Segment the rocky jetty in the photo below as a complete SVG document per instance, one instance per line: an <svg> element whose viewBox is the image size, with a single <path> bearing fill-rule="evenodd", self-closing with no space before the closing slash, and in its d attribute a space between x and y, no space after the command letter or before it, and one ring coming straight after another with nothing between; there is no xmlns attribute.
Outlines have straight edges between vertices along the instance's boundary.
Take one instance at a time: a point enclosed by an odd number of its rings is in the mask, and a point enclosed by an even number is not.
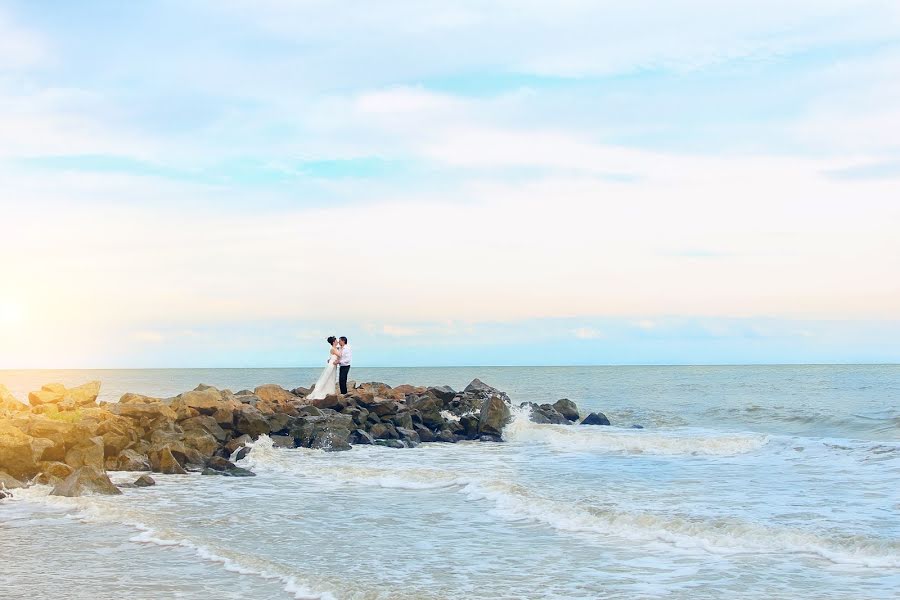
<svg viewBox="0 0 900 600"><path fill-rule="evenodd" d="M507 394L475 379L460 393L449 387L390 386L379 382L356 384L350 393L309 401L305 387L288 390L273 384L236 392L205 385L168 399L127 393L116 403L97 402L101 384L95 381L71 389L55 383L29 394L28 405L18 400L0 384L0 491L4 492L36 482L55 486L51 494L73 496L89 493L108 494L121 493L108 477L107 471L149 471L167 474L184 474L193 471L212 476L248 477L254 473L233 464L248 452L247 445L262 435L269 435L277 448L303 447L331 451L349 450L355 444L373 444L405 449L426 442L454 443L463 440L500 441L503 428L511 419L512 402ZM578 407L567 399L550 404L529 404L532 420L538 423L567 424L579 421ZM128 488L152 485L152 477L142 477ZM588 422L603 422L595 415Z"/></svg>

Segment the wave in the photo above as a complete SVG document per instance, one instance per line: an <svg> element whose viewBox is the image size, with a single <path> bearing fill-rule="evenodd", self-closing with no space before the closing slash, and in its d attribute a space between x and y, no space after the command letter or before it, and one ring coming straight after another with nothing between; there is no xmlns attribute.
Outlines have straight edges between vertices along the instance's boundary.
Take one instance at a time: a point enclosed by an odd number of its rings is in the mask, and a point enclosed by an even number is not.
<svg viewBox="0 0 900 600"><path fill-rule="evenodd" d="M666 431L638 429L620 429L615 427L536 424L530 421L530 407L514 408L512 421L503 431L503 440L513 442L541 443L559 451L597 451L633 454L731 456L757 450L768 442L769 437L762 434L743 433L729 434L690 430Z"/></svg>
<svg viewBox="0 0 900 600"><path fill-rule="evenodd" d="M208 545L196 543L180 534L162 532L136 517L118 502L120 496L112 499L94 496L71 498L50 496L51 487L38 485L22 490L17 490L16 499L53 508L71 511L67 517L83 523L109 523L128 526L138 531L129 541L163 547L180 547L190 550L201 559L219 565L227 571L281 583L284 590L298 600L336 600L328 591L316 591L299 581L295 576L279 572L277 567L265 564L263 559L241 556L225 548L212 548ZM262 563L254 566L247 564L253 562Z"/></svg>
<svg viewBox="0 0 900 600"><path fill-rule="evenodd" d="M848 564L873 568L900 568L900 542L873 540L863 536L824 536L794 529L765 526L731 518L710 519L697 517L634 512L588 506L580 506L534 496L519 485L498 483L487 484L474 482L461 489L472 499L485 499L494 502L497 515L512 520L527 520L547 525L559 531L608 535L644 542L664 542L681 549L698 550L721 555L785 553L817 556L838 564Z"/></svg>
<svg viewBox="0 0 900 600"><path fill-rule="evenodd" d="M370 465L347 465L324 461L303 461L299 474L329 484L378 487L393 490L451 490L465 495L469 500L491 502L493 514L505 520L534 522L567 533L618 538L648 544L660 543L686 551L699 551L717 555L764 554L781 553L819 557L833 563L873 568L900 568L900 542L846 534L819 534L788 527L759 524L732 517L715 518L687 515L635 511L556 500L540 496L521 484L458 473L438 468L380 468Z"/></svg>

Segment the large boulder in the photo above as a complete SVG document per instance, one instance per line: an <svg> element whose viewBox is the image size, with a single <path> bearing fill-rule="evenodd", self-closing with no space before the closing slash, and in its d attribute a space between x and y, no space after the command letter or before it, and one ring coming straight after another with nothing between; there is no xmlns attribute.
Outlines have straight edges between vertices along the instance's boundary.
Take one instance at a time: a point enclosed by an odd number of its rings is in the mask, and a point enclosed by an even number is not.
<svg viewBox="0 0 900 600"><path fill-rule="evenodd" d="M570 400L566 399L560 399L551 406L566 419L571 422L579 421L580 416L576 404Z"/></svg>
<svg viewBox="0 0 900 600"><path fill-rule="evenodd" d="M526 403L531 408L530 421L540 424L567 424L570 422L550 404L538 405L534 403Z"/></svg>
<svg viewBox="0 0 900 600"><path fill-rule="evenodd" d="M499 395L499 390L481 381L480 379L476 378L465 387L464 392L470 394L489 395Z"/></svg>
<svg viewBox="0 0 900 600"><path fill-rule="evenodd" d="M349 441L351 435L349 429L335 428L329 428L316 432L310 445L310 448L323 450L327 452L341 451L350 450L351 448Z"/></svg>
<svg viewBox="0 0 900 600"><path fill-rule="evenodd" d="M502 435L502 431L505 426L510 420L511 412L507 404L500 397L495 395L487 399L483 402L479 420L478 433L496 436Z"/></svg>
<svg viewBox="0 0 900 600"><path fill-rule="evenodd" d="M105 463L104 440L99 435L91 438L84 443L67 450L65 457L65 463L75 469L86 466L94 467L102 471L105 469Z"/></svg>
<svg viewBox="0 0 900 600"><path fill-rule="evenodd" d="M227 440L228 434L219 424L213 416L201 415L178 422L180 426L185 432L193 430L200 430L210 434L214 437L216 441L223 443Z"/></svg>
<svg viewBox="0 0 900 600"><path fill-rule="evenodd" d="M116 495L121 494L120 490L114 485L104 471L93 466L85 466L77 469L63 481L55 486L50 495L58 496L75 497L87 494Z"/></svg>
<svg viewBox="0 0 900 600"><path fill-rule="evenodd" d="M77 407L91 406L95 404L100 391L101 385L100 381L92 381L85 384L72 388L67 389L65 393L65 400L70 400Z"/></svg>
<svg viewBox="0 0 900 600"><path fill-rule="evenodd" d="M220 408L223 402L222 392L212 387L201 390L195 390L183 393L176 397L188 407L195 409L201 414L212 415Z"/></svg>
<svg viewBox="0 0 900 600"><path fill-rule="evenodd" d="M201 429L193 429L184 432L182 441L187 447L192 448L200 453L203 457L210 457L214 455L219 448L219 444L211 434Z"/></svg>
<svg viewBox="0 0 900 600"><path fill-rule="evenodd" d="M246 405L242 405L239 409L235 411L235 424L234 429L239 434L246 434L255 439L261 435L270 433L271 429L267 418L258 410L252 406Z"/></svg>
<svg viewBox="0 0 900 600"><path fill-rule="evenodd" d="M581 422L582 425L593 425L608 426L611 424L609 420L603 413L596 412L592 412L584 418Z"/></svg>
<svg viewBox="0 0 900 600"><path fill-rule="evenodd" d="M450 387L445 385L446 386L436 386L427 388L427 392L439 399L443 401L450 401L456 396L456 392Z"/></svg>
<svg viewBox="0 0 900 600"><path fill-rule="evenodd" d="M151 471L151 466L150 461L148 457L132 449L125 449L117 457L117 470L124 471Z"/></svg>
<svg viewBox="0 0 900 600"><path fill-rule="evenodd" d="M44 450L55 445L53 441L43 438L36 438L27 434L5 421L0 421L0 469L17 478L29 479L38 472L38 464L42 459Z"/></svg>
<svg viewBox="0 0 900 600"><path fill-rule="evenodd" d="M275 384L266 384L255 388L254 395L264 402L268 402L278 404L296 401L297 397L287 390Z"/></svg>
<svg viewBox="0 0 900 600"><path fill-rule="evenodd" d="M187 474L183 467L178 461L173 454L170 447L166 445L159 450L151 452L150 458L152 470L158 472L165 474Z"/></svg>

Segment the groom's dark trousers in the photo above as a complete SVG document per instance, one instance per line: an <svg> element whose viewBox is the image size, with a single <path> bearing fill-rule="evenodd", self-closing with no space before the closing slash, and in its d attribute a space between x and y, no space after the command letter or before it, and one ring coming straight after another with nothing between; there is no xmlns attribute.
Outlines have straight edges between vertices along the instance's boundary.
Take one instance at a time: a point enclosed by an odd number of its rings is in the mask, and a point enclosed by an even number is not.
<svg viewBox="0 0 900 600"><path fill-rule="evenodd" d="M348 374L350 369L350 365L341 365L339 371L339 385L341 394L348 394L347 386L347 382Z"/></svg>

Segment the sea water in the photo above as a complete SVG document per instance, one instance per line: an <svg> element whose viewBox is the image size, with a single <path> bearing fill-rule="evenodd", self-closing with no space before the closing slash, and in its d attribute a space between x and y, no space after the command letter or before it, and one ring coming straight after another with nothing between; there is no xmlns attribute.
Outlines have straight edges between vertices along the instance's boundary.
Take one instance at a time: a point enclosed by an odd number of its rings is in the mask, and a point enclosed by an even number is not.
<svg viewBox="0 0 900 600"><path fill-rule="evenodd" d="M352 380L463 386L475 376L509 393L515 402L573 399L582 411L602 410L614 427L535 425L518 409L501 443L424 444L413 450L358 446L348 452L274 449L264 436L240 464L258 473L254 479L154 475L159 485L115 497L55 498L38 485L0 503L0 587L4 597L139 598L765 598L900 598L900 366L750 366L742 367L633 367L370 369L353 367ZM103 381L102 399L114 401L126 390L165 397L204 383L237 390L271 382L292 388L315 380L316 369L226 369L218 370L0 371L0 379L19 397L51 380L73 385L95 378ZM128 481L135 475L120 473L113 480Z"/></svg>

